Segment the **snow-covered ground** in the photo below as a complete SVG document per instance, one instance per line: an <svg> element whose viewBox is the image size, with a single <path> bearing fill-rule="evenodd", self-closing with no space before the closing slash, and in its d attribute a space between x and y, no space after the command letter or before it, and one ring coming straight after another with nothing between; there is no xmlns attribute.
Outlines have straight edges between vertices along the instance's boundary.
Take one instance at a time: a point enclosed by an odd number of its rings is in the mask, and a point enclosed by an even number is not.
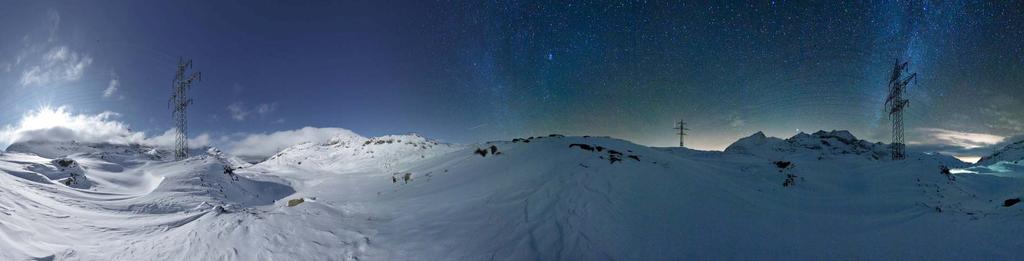
<svg viewBox="0 0 1024 261"><path fill-rule="evenodd" d="M146 146L32 142L13 144L0 160L0 260L42 259L75 260L532 260L843 259L1018 259L1024 243L1024 203L1004 206L1024 194L1024 179L971 173L971 167L949 156L912 152L906 161L890 161L886 145L858 140L846 131L800 134L788 139L771 138L759 133L740 140L722 152L647 147L612 138L544 136L468 145L447 144L414 135L396 135L372 138L344 134L324 144L300 143L254 166L216 150L198 151L187 161L171 161L168 153Z"/></svg>

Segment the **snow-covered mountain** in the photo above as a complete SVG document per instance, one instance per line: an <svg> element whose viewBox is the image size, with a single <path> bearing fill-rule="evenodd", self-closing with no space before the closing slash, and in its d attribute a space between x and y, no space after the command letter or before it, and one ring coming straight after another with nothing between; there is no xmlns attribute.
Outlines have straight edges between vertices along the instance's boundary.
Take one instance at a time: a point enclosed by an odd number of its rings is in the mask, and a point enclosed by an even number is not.
<svg viewBox="0 0 1024 261"><path fill-rule="evenodd" d="M374 168L379 171L391 171L401 164L455 151L464 148L464 146L444 143L422 137L416 134L400 135L390 135L368 138L353 133L339 136L321 144L308 142L287 148L266 160L256 165L262 169L293 168L307 170L332 170L362 168Z"/></svg>
<svg viewBox="0 0 1024 261"><path fill-rule="evenodd" d="M874 143L858 139L848 131L842 130L820 131L811 134L807 134L802 132L784 140L772 137L766 137L762 132L758 132L748 137L742 138L725 149L725 153L745 154L773 160L782 160L790 158L815 158L819 160L838 158L859 158L872 161L885 161L891 159L891 145L878 142ZM970 165L951 156L928 152L909 151L906 158L930 159L950 168L960 168Z"/></svg>
<svg viewBox="0 0 1024 261"><path fill-rule="evenodd" d="M975 165L990 165L995 164L1001 162L1011 162L1016 163L1024 160L1024 139L1007 145L1004 147L997 150L990 155L981 158Z"/></svg>
<svg viewBox="0 0 1024 261"><path fill-rule="evenodd" d="M903 161L887 160L885 145L860 141L845 131L797 135L785 140L758 134L739 140L723 153L648 147L613 138L544 136L468 145L450 145L411 135L366 138L348 134L323 144L298 144L259 164L237 168L221 153L211 152L180 161L149 157L142 151L129 161L111 160L93 151L41 155L14 148L0 157L0 191L0 250L0 260L52 257L56 259L289 260L478 260L482 259L665 260L694 259L1015 259L1024 240L1024 204L1017 204L1024 184L1021 179L969 174L955 175L941 168L952 164L943 156L915 153ZM60 166L74 166L60 159L73 160L80 168L70 168L97 185L82 188L61 184Z"/></svg>
<svg viewBox="0 0 1024 261"><path fill-rule="evenodd" d="M154 147L136 144L85 143L73 141L23 141L9 145L5 152L32 154L42 157L51 158L62 157L77 154L83 154L98 157L126 157L144 156L151 159L159 159L165 157L174 157L169 151L162 151Z"/></svg>
<svg viewBox="0 0 1024 261"><path fill-rule="evenodd" d="M751 155L769 158L816 156L822 159L846 155L873 160L881 160L891 158L888 144L872 143L858 139L847 131L834 131L828 132L820 131L813 134L799 133L794 136L784 140L777 138L765 136L762 132L758 132L748 137L739 140L726 148L724 152Z"/></svg>

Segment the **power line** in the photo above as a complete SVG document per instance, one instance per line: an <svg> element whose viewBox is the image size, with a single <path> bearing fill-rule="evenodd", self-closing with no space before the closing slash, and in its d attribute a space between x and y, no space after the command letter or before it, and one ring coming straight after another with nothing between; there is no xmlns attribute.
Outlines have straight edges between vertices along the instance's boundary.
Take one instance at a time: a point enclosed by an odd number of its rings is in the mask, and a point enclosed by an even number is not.
<svg viewBox="0 0 1024 261"><path fill-rule="evenodd" d="M186 70L191 69L192 63L190 59L179 58L179 61L175 78L172 83L172 95L168 102L168 108L173 107L172 115L176 126L174 154L176 160L181 160L187 158L187 151L188 147L187 140L187 106L193 103L192 99L187 97L187 92L191 87L194 82L200 81L201 77L201 72L194 72L186 78Z"/></svg>

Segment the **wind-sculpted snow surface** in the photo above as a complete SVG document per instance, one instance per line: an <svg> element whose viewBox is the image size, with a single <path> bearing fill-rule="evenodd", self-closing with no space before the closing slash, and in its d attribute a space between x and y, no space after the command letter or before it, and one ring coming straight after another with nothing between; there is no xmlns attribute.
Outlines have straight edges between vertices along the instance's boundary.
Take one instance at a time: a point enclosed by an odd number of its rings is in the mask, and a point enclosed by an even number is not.
<svg viewBox="0 0 1024 261"><path fill-rule="evenodd" d="M231 166L229 156L213 152L177 162L138 156L125 166L86 154L58 155L79 162L86 178L97 184L87 188L68 187L54 180L60 176L35 172L30 166L54 164L53 159L13 151L0 158L0 207L0 259L42 258L100 260L513 260L556 259L587 260L793 259L1016 259L1024 242L1024 207L1020 204L1005 206L1009 199L1022 197L1024 183L1019 179L970 174L954 175L941 167L953 163L944 157L916 153L904 161L886 160L884 145L863 142L844 132L823 132L784 140L757 135L739 141L724 152L706 152L672 148L650 148L611 138L546 136L470 145L449 145L410 135L364 138L351 135L323 144L300 144L287 149L265 162L250 166Z"/></svg>

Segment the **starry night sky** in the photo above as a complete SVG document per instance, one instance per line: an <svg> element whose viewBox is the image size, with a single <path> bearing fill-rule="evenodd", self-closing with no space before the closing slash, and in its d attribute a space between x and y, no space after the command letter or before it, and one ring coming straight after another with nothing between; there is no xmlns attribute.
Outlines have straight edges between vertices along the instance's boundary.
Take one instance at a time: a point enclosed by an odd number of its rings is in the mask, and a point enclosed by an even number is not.
<svg viewBox="0 0 1024 261"><path fill-rule="evenodd" d="M1024 1L864 1L807 3L784 1L717 3L655 1L546 3L538 1L393 1L387 3L298 1L289 3L188 1L184 3L120 1L54 3L42 1L13 1L0 11L0 100L6 109L0 116L0 124L16 121L21 114L42 104L68 106L81 113L117 112L135 128L159 132L172 126L165 103L177 56L190 56L205 78L195 89L192 130L220 135L277 131L310 126L348 128L365 135L414 132L452 142L473 142L552 133L614 136L647 145L671 146L677 143L672 124L683 117L689 124L688 146L700 149L722 149L734 140L761 130L771 136L789 137L799 131L848 129L860 138L888 142L889 124L883 109L888 74L896 58L908 60L919 80L908 89L907 140L923 148L970 149L934 137L934 133L981 134L1008 137L1024 133ZM80 76L25 83L24 76L35 67L49 68L44 54L62 47L79 57L69 61L84 65ZM116 93L104 95L113 77L119 81Z"/></svg>

